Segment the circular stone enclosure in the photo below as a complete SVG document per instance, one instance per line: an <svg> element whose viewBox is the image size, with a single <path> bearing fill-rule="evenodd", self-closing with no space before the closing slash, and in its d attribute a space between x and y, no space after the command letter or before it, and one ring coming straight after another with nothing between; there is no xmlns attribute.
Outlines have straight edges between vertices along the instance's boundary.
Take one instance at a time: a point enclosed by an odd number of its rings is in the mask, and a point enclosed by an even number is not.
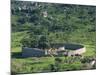
<svg viewBox="0 0 100 75"><path fill-rule="evenodd" d="M65 46L65 50L69 50L69 54L71 55L72 54L82 54L86 52L86 48L82 45L76 44L66 44Z"/></svg>
<svg viewBox="0 0 100 75"><path fill-rule="evenodd" d="M74 50L81 49L79 48L84 48L84 46L83 45L75 44L65 44L65 49Z"/></svg>

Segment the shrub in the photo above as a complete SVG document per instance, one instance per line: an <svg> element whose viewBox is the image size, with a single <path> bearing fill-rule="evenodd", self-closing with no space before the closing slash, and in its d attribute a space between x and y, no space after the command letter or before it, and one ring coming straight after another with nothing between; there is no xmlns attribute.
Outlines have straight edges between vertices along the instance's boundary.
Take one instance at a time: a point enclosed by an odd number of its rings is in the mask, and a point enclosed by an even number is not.
<svg viewBox="0 0 100 75"><path fill-rule="evenodd" d="M55 63L62 63L63 60L60 58L55 58Z"/></svg>

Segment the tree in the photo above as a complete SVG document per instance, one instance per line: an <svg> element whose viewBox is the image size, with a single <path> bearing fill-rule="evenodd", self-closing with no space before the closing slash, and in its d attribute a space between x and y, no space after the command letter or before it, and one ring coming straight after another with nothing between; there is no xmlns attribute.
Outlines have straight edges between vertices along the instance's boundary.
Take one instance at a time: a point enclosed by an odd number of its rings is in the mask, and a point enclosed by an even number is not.
<svg viewBox="0 0 100 75"><path fill-rule="evenodd" d="M34 36L30 35L26 37L25 37L21 40L22 46L27 47L32 47L33 48L38 46L38 40L37 36L33 35Z"/></svg>
<svg viewBox="0 0 100 75"><path fill-rule="evenodd" d="M41 36L39 42L38 43L38 47L43 49L47 49L50 48L50 44L46 36Z"/></svg>

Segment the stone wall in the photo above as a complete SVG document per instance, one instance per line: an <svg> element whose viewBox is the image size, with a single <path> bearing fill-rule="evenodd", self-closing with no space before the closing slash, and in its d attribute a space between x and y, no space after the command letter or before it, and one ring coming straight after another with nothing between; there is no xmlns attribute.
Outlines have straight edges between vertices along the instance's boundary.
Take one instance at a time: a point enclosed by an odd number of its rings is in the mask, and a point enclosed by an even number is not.
<svg viewBox="0 0 100 75"><path fill-rule="evenodd" d="M36 48L31 48L23 47L22 50L22 56L25 57L30 57L35 56L35 57L49 55L62 55L67 52L68 56L75 55L76 54L80 54L80 55L86 52L86 48L84 46L81 48L73 50L68 50L66 51L65 47L61 46L63 47L59 47L59 48L55 50L50 50L52 49L48 50L44 50Z"/></svg>
<svg viewBox="0 0 100 75"><path fill-rule="evenodd" d="M84 47L79 49L73 50L68 52L68 56L74 55L77 54L81 55L82 54L86 52L86 48Z"/></svg>
<svg viewBox="0 0 100 75"><path fill-rule="evenodd" d="M22 49L22 57L29 57L36 56L36 57L40 56L44 56L45 55L45 51L42 50L37 48L29 48L25 47L23 48Z"/></svg>
<svg viewBox="0 0 100 75"><path fill-rule="evenodd" d="M70 49L66 50L68 49L64 50L59 50L57 51L57 55L68 55L69 56L79 54L77 55L81 55L86 52L86 48L84 46L81 48L73 50L68 50Z"/></svg>
<svg viewBox="0 0 100 75"><path fill-rule="evenodd" d="M74 54L82 54L86 52L86 48L84 47L79 49L78 49L74 51Z"/></svg>

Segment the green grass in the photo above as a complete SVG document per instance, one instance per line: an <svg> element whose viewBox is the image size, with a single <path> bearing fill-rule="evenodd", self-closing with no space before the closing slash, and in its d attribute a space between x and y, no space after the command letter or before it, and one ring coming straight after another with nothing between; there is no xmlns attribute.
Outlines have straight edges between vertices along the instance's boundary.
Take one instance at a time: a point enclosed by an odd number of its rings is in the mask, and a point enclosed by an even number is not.
<svg viewBox="0 0 100 75"><path fill-rule="evenodd" d="M21 45L20 41L26 36L27 36L26 31L22 32L13 32L11 35L11 48L20 47Z"/></svg>
<svg viewBox="0 0 100 75"><path fill-rule="evenodd" d="M38 57L40 58L36 57L31 57L27 58L17 58L19 59L13 58L12 61L12 70L17 73L31 73L46 72L51 72L50 67L51 64L55 64L55 62L54 57ZM80 70L80 67L83 65L79 62L71 63L65 63L61 62L63 63L59 63L60 68L59 71L75 70ZM58 57L63 60L66 58L62 57Z"/></svg>
<svg viewBox="0 0 100 75"><path fill-rule="evenodd" d="M86 52L82 55L87 56L96 56L96 47L91 45L85 45L86 49Z"/></svg>
<svg viewBox="0 0 100 75"><path fill-rule="evenodd" d="M36 57L22 58L20 57L21 53L21 45L20 41L23 37L27 35L26 32L15 32L17 33L12 33L12 43L11 41L12 45L11 49L12 55L12 61L11 59L12 67L12 71L18 73L32 73L47 72L51 72L50 67L50 65L55 63L54 59L56 58L52 57L48 56L50 57ZM83 65L83 64L80 63L80 61L72 63L71 64L69 63L63 63L59 65L60 67L59 71L63 71L76 70L81 70ZM96 55L95 46L90 44L89 43L87 40L88 45L85 45L86 49L86 53L82 54L85 56L94 56ZM67 57L66 60L70 60L72 59L71 57ZM58 57L61 58L63 61L64 62L65 57Z"/></svg>
<svg viewBox="0 0 100 75"><path fill-rule="evenodd" d="M54 64L55 63L54 58L55 57L31 57L27 58L12 58L11 62L12 60L12 71L16 72L17 73L32 73L47 72L51 72L50 68L50 64ZM58 71L66 71L69 70L67 71L72 70L81 70L82 68L83 63L82 65L78 60L78 62L66 64L65 62L65 64L63 63L60 64L60 70ZM89 53L85 53L84 56L90 56L96 54L91 51L86 51ZM18 50L21 48L16 48L14 49L15 51L13 52L18 53L16 52L21 52L21 50ZM67 57L66 61L67 60L73 59L71 57ZM58 57L60 58L64 61L65 58L63 57ZM91 54L92 53L94 54Z"/></svg>
<svg viewBox="0 0 100 75"><path fill-rule="evenodd" d="M16 48L11 48L11 52L21 52L21 47L14 47Z"/></svg>
<svg viewBox="0 0 100 75"><path fill-rule="evenodd" d="M42 72L46 70L49 70L49 66L50 64L54 64L54 60L53 57L43 57L39 58L35 57L32 57L28 58L23 58L25 59L21 58L17 59L12 59L12 70L13 70L18 73L25 73L38 72Z"/></svg>

